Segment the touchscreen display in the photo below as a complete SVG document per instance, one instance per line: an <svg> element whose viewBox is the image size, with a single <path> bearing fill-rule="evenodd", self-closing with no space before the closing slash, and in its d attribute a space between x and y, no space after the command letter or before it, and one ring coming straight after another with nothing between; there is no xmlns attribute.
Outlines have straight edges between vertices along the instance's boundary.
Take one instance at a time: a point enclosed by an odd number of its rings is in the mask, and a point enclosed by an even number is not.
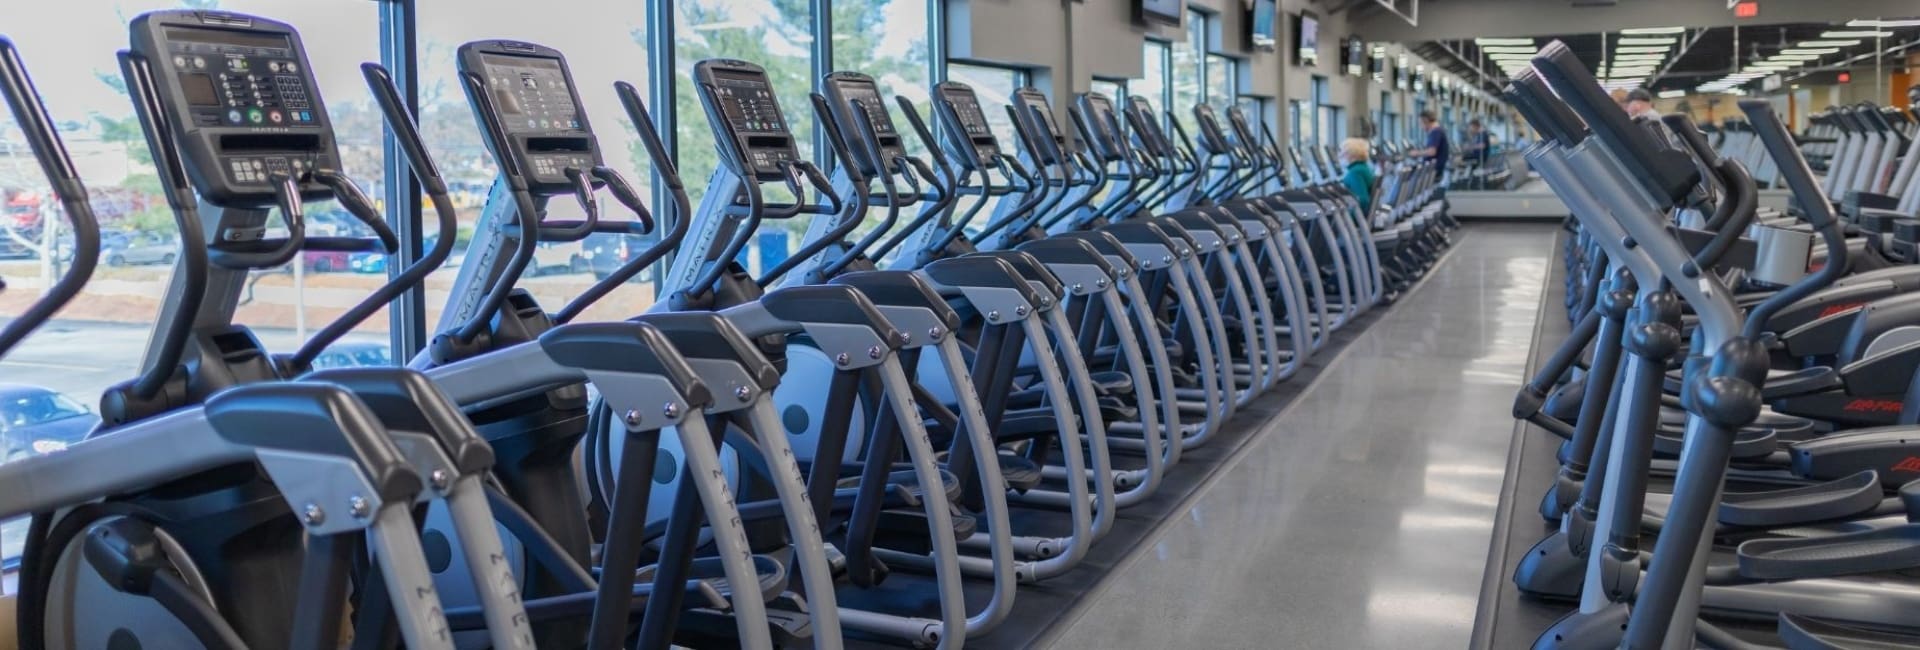
<svg viewBox="0 0 1920 650"><path fill-rule="evenodd" d="M565 73L558 59L488 54L481 56L488 85L505 127L511 133L546 131L585 131Z"/></svg>
<svg viewBox="0 0 1920 650"><path fill-rule="evenodd" d="M894 135L895 131L890 116L876 87L867 83L843 83L839 85L839 93L850 109L856 102L864 109L873 125L875 133L882 136Z"/></svg>
<svg viewBox="0 0 1920 650"><path fill-rule="evenodd" d="M741 132L786 133L787 126L765 76L751 73L716 70L713 74L715 90L722 114L735 130Z"/></svg>

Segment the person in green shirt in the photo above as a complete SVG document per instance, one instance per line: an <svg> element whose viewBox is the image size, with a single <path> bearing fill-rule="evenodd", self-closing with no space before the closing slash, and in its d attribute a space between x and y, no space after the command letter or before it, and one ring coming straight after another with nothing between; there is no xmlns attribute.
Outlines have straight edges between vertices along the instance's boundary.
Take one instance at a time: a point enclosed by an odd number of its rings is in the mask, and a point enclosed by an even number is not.
<svg viewBox="0 0 1920 650"><path fill-rule="evenodd" d="M1342 144L1342 157L1345 161L1346 169L1343 181L1362 207L1371 211L1373 192L1377 178L1377 174L1370 162L1370 145L1366 140L1359 138L1348 138Z"/></svg>

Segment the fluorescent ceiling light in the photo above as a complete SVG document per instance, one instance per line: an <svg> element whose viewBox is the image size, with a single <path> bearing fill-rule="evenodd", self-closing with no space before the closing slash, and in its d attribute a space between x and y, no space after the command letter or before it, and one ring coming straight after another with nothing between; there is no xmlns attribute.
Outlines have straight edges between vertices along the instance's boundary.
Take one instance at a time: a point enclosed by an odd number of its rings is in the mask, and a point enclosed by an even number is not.
<svg viewBox="0 0 1920 650"><path fill-rule="evenodd" d="M1826 39L1873 38L1881 38L1895 36L1894 32L1871 30L1836 30L1822 33L1821 38Z"/></svg>
<svg viewBox="0 0 1920 650"><path fill-rule="evenodd" d="M1682 97L1688 94L1683 90L1676 89L1672 90L1661 91L1657 96L1660 98L1667 99Z"/></svg>
<svg viewBox="0 0 1920 650"><path fill-rule="evenodd" d="M1655 28L1645 28L1627 29L1621 30L1620 34L1627 35L1651 35L1674 34L1685 33L1685 27L1657 27Z"/></svg>
<svg viewBox="0 0 1920 650"><path fill-rule="evenodd" d="M1673 37L1622 37L1617 42L1618 45L1671 45L1676 43L1678 39Z"/></svg>
<svg viewBox="0 0 1920 650"><path fill-rule="evenodd" d="M1664 53L1670 50L1670 46L1627 46L1616 48L1612 51L1620 53Z"/></svg>
<svg viewBox="0 0 1920 650"><path fill-rule="evenodd" d="M1823 55L1832 54L1840 52L1840 48L1811 48L1809 49L1789 49L1783 50L1779 53L1786 55Z"/></svg>
<svg viewBox="0 0 1920 650"><path fill-rule="evenodd" d="M1481 49L1488 53L1518 53L1531 55L1537 52L1537 48L1530 46L1488 46Z"/></svg>
<svg viewBox="0 0 1920 650"><path fill-rule="evenodd" d="M1819 55L1777 55L1769 59L1776 61L1793 61L1797 62L1816 61L1821 58Z"/></svg>
<svg viewBox="0 0 1920 650"><path fill-rule="evenodd" d="M1532 46L1536 42L1531 38L1478 38L1474 41L1481 46Z"/></svg>
<svg viewBox="0 0 1920 650"><path fill-rule="evenodd" d="M1900 19L1890 20L1868 19L1857 19L1848 22L1847 27L1874 27L1878 28L1907 27L1920 26L1920 20L1914 19Z"/></svg>
<svg viewBox="0 0 1920 650"><path fill-rule="evenodd" d="M1797 44L1795 47L1804 48L1841 47L1859 45L1862 41L1855 39L1850 40L1823 40L1803 41Z"/></svg>

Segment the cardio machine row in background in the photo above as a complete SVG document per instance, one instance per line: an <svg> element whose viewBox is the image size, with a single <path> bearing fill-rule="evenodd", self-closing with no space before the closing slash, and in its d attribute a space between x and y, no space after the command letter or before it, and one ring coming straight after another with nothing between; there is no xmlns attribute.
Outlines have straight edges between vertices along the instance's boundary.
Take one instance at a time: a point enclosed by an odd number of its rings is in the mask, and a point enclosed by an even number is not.
<svg viewBox="0 0 1920 650"><path fill-rule="evenodd" d="M1635 123L1607 98L1569 50L1557 43L1544 48L1506 94L1544 137L1525 157L1575 213L1565 252L1572 332L1521 392L1515 414L1563 438L1558 474L1539 503L1548 526L1510 578L1523 594L1578 606L1539 636L1534 647L1755 647L1832 648L1920 646L1920 585L1911 578L1920 553L1920 470L1920 428L1920 345L1911 334L1920 323L1920 271L1895 226L1915 220L1866 206L1912 194L1911 178L1892 184L1896 196L1875 198L1861 182L1885 190L1896 163L1881 138L1901 131L1874 109L1849 137L1805 139L1806 147L1828 150L1826 179L1816 177L1795 137L1762 99L1739 102L1748 120L1712 139L1683 115ZM1781 214L1757 208L1760 184L1745 162L1753 148L1761 148L1797 207Z"/></svg>
<svg viewBox="0 0 1920 650"><path fill-rule="evenodd" d="M1294 374L1340 327L1407 288L1436 260L1454 226L1434 192L1437 170L1418 160L1391 161L1373 205L1358 205L1323 151L1290 151L1241 113L1193 109L1199 138L1137 97L1123 107L1092 93L1068 108L1069 138L1042 93L1022 89L1009 107L1018 144L998 142L972 89L953 82L935 87L933 126L902 99L903 130L870 76L834 72L808 103L833 146L831 174L802 158L765 71L747 61L708 59L692 69L722 163L700 205L692 207L634 86L614 85L673 203L657 222L628 181L607 167L563 55L549 46L506 40L471 42L458 49L459 77L500 172L431 343L404 368L311 369L316 354L449 258L456 226L447 190L385 70L367 63L364 73L406 163L434 208L425 254L290 354L271 354L233 315L247 274L316 250L392 254L404 245L339 166L332 125L295 28L266 18L210 11L166 11L137 16L120 61L183 240L180 257L139 376L105 391L100 430L63 452L0 465L0 518L33 515L19 577L22 647L336 648L349 633L357 647L843 647L847 636L953 648L994 629L1013 611L1020 587L1073 571L1127 509L1157 491L1184 451L1212 441L1241 407ZM0 40L0 84L73 221L79 250L70 273L25 315L0 330L2 354L77 293L96 264L98 232L78 179L11 43ZM659 230L657 242L555 312L516 287L540 243ZM233 122L176 53L232 59L239 69L288 71L242 95L312 117L267 127ZM629 321L581 322L580 313L671 253L662 301ZM808 220L800 252L756 278L735 260L759 227L784 218ZM302 206L331 199L376 233L371 239L308 236ZM578 202L583 219L548 218L552 200ZM601 219L603 208L632 212L633 221Z"/></svg>

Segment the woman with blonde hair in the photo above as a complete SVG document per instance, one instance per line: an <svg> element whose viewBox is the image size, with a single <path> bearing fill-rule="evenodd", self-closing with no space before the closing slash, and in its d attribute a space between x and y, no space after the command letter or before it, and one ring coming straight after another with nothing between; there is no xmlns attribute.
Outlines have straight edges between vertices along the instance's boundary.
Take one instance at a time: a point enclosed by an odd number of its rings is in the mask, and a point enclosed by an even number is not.
<svg viewBox="0 0 1920 650"><path fill-rule="evenodd" d="M1372 193L1377 175L1370 162L1370 146L1366 140L1359 138L1347 138L1342 145L1342 156L1345 160L1346 167L1343 182L1364 208L1370 210L1372 206Z"/></svg>

